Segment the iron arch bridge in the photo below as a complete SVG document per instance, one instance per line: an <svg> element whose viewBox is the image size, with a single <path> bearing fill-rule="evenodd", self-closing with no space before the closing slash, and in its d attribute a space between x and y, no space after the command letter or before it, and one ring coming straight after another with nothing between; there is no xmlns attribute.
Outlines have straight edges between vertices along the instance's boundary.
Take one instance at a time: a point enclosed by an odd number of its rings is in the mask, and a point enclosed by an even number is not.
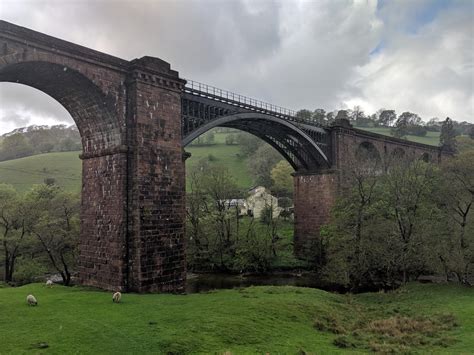
<svg viewBox="0 0 474 355"><path fill-rule="evenodd" d="M191 80L187 80L181 100L182 106L182 128L183 146L187 145L196 138L207 131L215 127L225 127L238 129L252 134L260 138L275 148L292 166L297 172L311 172L330 166L329 155L330 135L327 130L313 122L296 117L297 112L250 98Z"/></svg>

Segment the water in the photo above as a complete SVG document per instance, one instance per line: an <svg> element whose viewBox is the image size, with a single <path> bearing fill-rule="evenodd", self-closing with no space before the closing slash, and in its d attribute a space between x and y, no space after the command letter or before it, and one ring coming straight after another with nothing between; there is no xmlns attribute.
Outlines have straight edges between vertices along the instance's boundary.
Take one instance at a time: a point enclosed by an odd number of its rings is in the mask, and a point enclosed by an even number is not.
<svg viewBox="0 0 474 355"><path fill-rule="evenodd" d="M274 273L266 275L257 274L239 275L235 275L220 273L213 273L197 274L191 273L187 275L187 280L186 293L195 293L206 292L212 290L237 288L253 286L291 286L306 287L324 289L332 291L338 291L333 287L321 281L317 274L309 272L301 273L280 273Z"/></svg>

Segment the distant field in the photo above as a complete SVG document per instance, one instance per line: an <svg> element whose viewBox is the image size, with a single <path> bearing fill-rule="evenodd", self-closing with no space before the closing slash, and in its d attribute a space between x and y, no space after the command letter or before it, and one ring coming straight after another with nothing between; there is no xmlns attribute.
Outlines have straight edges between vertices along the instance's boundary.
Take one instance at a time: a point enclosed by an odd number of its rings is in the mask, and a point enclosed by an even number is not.
<svg viewBox="0 0 474 355"><path fill-rule="evenodd" d="M437 146L439 145L439 132L427 132L427 135L424 137L422 137L410 135L407 136L407 140L419 143L427 144ZM373 128L363 127L356 127L356 128L369 131L375 133L384 135L391 136L391 129L386 127L377 127Z"/></svg>
<svg viewBox="0 0 474 355"><path fill-rule="evenodd" d="M32 185L43 183L45 178L55 178L57 184L72 192L79 192L81 188L81 161L78 157L81 152L78 151L74 152L61 152L42 154L8 161L0 162L0 183L5 183L13 185L17 190L22 192L29 190ZM215 133L215 145L207 146L189 146L184 149L192 154L190 158L186 161L186 166L187 172L197 164L200 159L208 159L211 154L213 157L213 161L226 166L234 177L238 186L243 189L252 187L252 179L248 172L247 164L247 160L238 156L239 150L239 146L235 145L230 146L224 144L226 133Z"/></svg>
<svg viewBox="0 0 474 355"><path fill-rule="evenodd" d="M80 152L59 152L43 154L12 160L0 162L0 183L5 183L13 185L17 190L22 192L30 189L32 185L43 183L45 178L52 178L56 179L57 184L72 192L79 192L81 188L81 161L79 157Z"/></svg>

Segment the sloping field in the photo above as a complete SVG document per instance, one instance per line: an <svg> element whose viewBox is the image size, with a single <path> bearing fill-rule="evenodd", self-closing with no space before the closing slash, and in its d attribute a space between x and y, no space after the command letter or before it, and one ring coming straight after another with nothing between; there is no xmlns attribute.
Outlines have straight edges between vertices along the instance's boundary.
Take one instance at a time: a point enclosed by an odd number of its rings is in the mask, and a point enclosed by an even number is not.
<svg viewBox="0 0 474 355"><path fill-rule="evenodd" d="M13 185L19 191L26 191L34 184L42 184L46 178L54 178L57 184L72 192L79 192L81 188L81 161L79 157L80 151L75 152L59 152L43 154L7 161L0 162L0 183L5 183ZM235 145L216 144L208 146L190 146L185 149L193 155L186 162L186 166L187 172L197 164L200 159L212 160L213 163L221 164L227 167L241 189L247 189L252 187L252 179L248 172L247 163L248 159L239 157L239 146Z"/></svg>

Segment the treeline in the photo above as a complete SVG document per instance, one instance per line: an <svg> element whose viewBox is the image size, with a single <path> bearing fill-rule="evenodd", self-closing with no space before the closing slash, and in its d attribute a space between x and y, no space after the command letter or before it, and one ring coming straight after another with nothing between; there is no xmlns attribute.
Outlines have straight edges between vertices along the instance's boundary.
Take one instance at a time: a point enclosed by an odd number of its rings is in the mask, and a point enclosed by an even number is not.
<svg viewBox="0 0 474 355"><path fill-rule="evenodd" d="M327 279L353 290L392 288L423 275L444 275L446 279L452 279L467 284L471 282L474 272L474 151L468 151L446 160L439 166L419 160L394 159L390 162L384 162L367 152L359 151L356 160L343 172L344 192L333 210L332 221L321 233L320 237L310 247L312 260Z"/></svg>
<svg viewBox="0 0 474 355"><path fill-rule="evenodd" d="M32 126L24 128L20 130L16 130L9 134L3 136L0 143L0 161L15 159L42 153L46 153L58 151L74 151L82 149L80 134L75 126L68 127L64 125L56 125L51 127L43 126Z"/></svg>
<svg viewBox="0 0 474 355"><path fill-rule="evenodd" d="M358 105L351 109L326 112L324 109L316 109L312 111L305 109L297 111L297 117L310 122L325 126L330 125L337 120L347 120L356 127L388 127L392 128L392 134L397 137L403 137L407 135L425 136L429 131L440 132L443 120L436 118L432 118L425 122L420 116L415 113L406 111L397 115L396 110L385 109L381 109L372 114L366 114ZM457 135L469 135L474 138L474 124L466 122L458 122L452 119L454 130Z"/></svg>
<svg viewBox="0 0 474 355"><path fill-rule="evenodd" d="M41 276L48 272L60 274L64 285L69 285L76 260L76 252L79 234L79 218L80 200L78 195L64 192L58 186L45 184L34 186L27 194L20 194L11 186L4 184L0 184L0 265L3 281L8 283L21 284L34 281L36 277Z"/></svg>

